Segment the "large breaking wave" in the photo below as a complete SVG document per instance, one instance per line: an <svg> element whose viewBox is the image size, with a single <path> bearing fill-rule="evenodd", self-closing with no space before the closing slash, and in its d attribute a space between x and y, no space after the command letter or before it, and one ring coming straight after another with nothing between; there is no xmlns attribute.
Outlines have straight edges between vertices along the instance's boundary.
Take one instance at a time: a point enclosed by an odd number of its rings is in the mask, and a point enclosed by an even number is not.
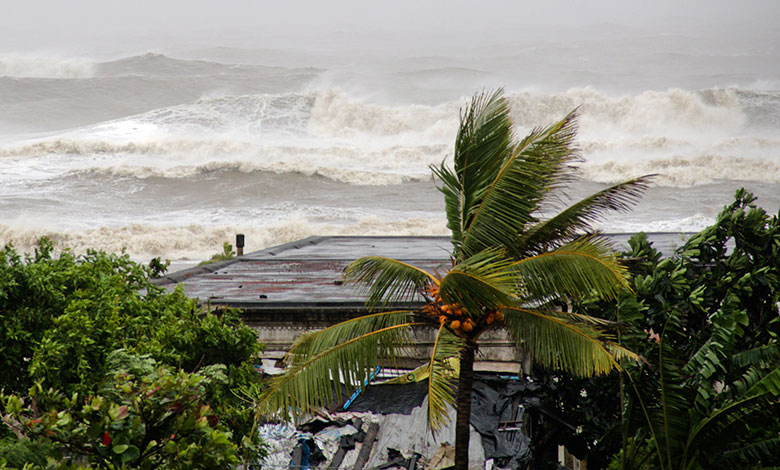
<svg viewBox="0 0 780 470"><path fill-rule="evenodd" d="M390 184L429 177L428 167L450 157L457 128L458 111L465 99L435 105L378 103L352 95L341 89L328 88L286 93L208 96L193 102L166 107L49 137L0 145L1 161L24 165L25 159L48 158L65 172L84 171L138 176L186 177L222 169L316 174L352 184ZM576 108L580 116L579 144L584 158L583 176L596 182L612 182L647 173L659 173L658 184L675 186L707 183L723 179L780 182L780 141L775 132L780 121L780 92L729 89L646 91L637 95L610 96L589 87L554 94L528 91L508 91L519 136L542 124L550 123Z"/></svg>

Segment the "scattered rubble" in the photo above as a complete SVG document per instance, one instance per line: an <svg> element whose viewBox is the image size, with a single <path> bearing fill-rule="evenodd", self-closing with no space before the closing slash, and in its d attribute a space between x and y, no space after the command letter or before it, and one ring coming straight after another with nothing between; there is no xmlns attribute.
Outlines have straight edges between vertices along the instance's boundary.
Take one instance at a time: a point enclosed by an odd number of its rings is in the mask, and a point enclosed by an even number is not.
<svg viewBox="0 0 780 470"><path fill-rule="evenodd" d="M263 469L303 468L371 470L378 469L438 470L452 467L454 459L455 411L451 409L449 422L433 436L427 425L427 383L422 382L415 384L372 386L350 404L347 411L337 409L323 412L318 416L296 428L280 424L268 424L260 428L261 437L269 444L269 455L262 464ZM529 439L522 433L523 395L535 387L531 384L505 378L483 378L475 382L470 445L470 468L481 469L518 468L530 458Z"/></svg>

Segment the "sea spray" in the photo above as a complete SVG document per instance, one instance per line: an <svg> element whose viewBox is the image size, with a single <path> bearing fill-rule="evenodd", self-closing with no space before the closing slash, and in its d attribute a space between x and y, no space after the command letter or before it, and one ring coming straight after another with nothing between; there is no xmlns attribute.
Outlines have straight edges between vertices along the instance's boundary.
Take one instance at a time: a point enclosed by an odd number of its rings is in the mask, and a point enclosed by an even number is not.
<svg viewBox="0 0 780 470"><path fill-rule="evenodd" d="M49 227L19 227L0 224L0 242L11 243L21 252L32 252L41 236L52 240L58 249L70 248L74 253L83 254L90 248L112 252L126 252L134 258L145 262L155 257L174 260L201 260L209 258L213 253L221 250L224 242L234 243L236 233L245 233L246 241L245 253L317 235L396 235L401 236L418 235L444 235L448 234L444 220L410 219L390 222L369 217L354 225L346 226L325 223L315 224L303 219L284 220L280 223L261 227L253 226L218 226L188 225L171 227L134 224L118 227L105 227L77 230L59 230Z"/></svg>

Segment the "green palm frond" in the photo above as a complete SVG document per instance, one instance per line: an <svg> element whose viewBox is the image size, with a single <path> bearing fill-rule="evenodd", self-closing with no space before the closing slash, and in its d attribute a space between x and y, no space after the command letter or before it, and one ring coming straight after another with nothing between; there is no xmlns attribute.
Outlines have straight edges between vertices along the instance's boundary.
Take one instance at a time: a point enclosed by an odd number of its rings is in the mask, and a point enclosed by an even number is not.
<svg viewBox="0 0 780 470"><path fill-rule="evenodd" d="M685 457L693 457L687 453L691 449L699 449L706 448L708 444L728 441L731 436L749 433L750 429L749 421L751 417L758 415L763 419L769 412L779 410L776 401L765 395L757 395L729 403L700 422L693 428L690 434Z"/></svg>
<svg viewBox="0 0 780 470"><path fill-rule="evenodd" d="M537 219L533 214L538 211L540 203L550 191L560 185L569 163L578 158L573 141L576 129L575 114L573 113L544 129L535 130L518 145L504 161L499 171L490 179L485 178L479 190L474 195L475 203L468 213L469 218L465 220L462 241L456 253L456 259L470 256L488 247L500 246L511 249L520 233Z"/></svg>
<svg viewBox="0 0 780 470"><path fill-rule="evenodd" d="M561 312L547 312L517 307L506 307L502 309L505 316L505 323L516 342L524 344L534 360L544 366L560 369L579 376L588 376L605 374L615 369L620 370L619 361L624 359L637 360L638 356L613 341L614 337L591 324L572 321L571 317Z"/></svg>
<svg viewBox="0 0 780 470"><path fill-rule="evenodd" d="M770 364L776 361L780 360L780 345L773 343L760 345L743 351L736 352L731 356L731 360L736 367L744 367L749 365Z"/></svg>
<svg viewBox="0 0 780 470"><path fill-rule="evenodd" d="M376 256L370 256L361 258L349 264L345 271L345 279L360 286L362 290L368 297L366 304L371 308L397 301L411 301L416 291L420 291L429 282L438 283L437 279L426 271L406 263L389 258Z"/></svg>
<svg viewBox="0 0 780 470"><path fill-rule="evenodd" d="M615 332L626 329L629 326L625 323L573 312L567 312L555 310L548 310L541 308L535 308L533 310L546 314L566 319L575 323L581 323L586 324L598 329L611 332Z"/></svg>
<svg viewBox="0 0 780 470"><path fill-rule="evenodd" d="M707 443L715 443L728 441L730 436L739 435L749 435L750 419L755 416L761 419L780 410L780 404L777 400L780 396L780 368L767 373L738 399L730 401L696 424L691 431L686 447L686 457L689 449L697 449L705 447Z"/></svg>
<svg viewBox="0 0 780 470"><path fill-rule="evenodd" d="M447 406L454 406L457 381L456 377L457 373L451 365L451 360L458 357L463 340L453 334L442 324L439 328L429 362L428 393L428 421L433 432L440 429L448 415Z"/></svg>
<svg viewBox="0 0 780 470"><path fill-rule="evenodd" d="M536 127L513 148L513 158L519 155L522 160L530 163L539 165L543 170L538 174L542 178L539 182L540 186L547 193L553 190L565 188L568 184L577 179L578 167L574 164L582 161L579 148L575 144L574 140L577 132L577 118L579 114L579 108L575 108L560 120L546 127ZM544 193L541 197L546 197L549 195Z"/></svg>
<svg viewBox="0 0 780 470"><path fill-rule="evenodd" d="M724 377L728 372L729 366L732 361L733 352L735 348L733 318L731 313L723 309L719 309L709 316L710 336L687 360L683 370L688 377L686 385L696 392L695 405L698 409L706 410L711 408L714 392L713 383L716 377ZM730 387L727 393L742 392L754 382L748 375L743 385L736 383Z"/></svg>
<svg viewBox="0 0 780 470"><path fill-rule="evenodd" d="M482 311L482 307L493 308L511 303L514 299L518 285L511 258L506 257L502 249L493 249L484 251L457 264L450 269L441 281L439 292L443 300L449 303L458 303L465 307L471 314Z"/></svg>
<svg viewBox="0 0 780 470"><path fill-rule="evenodd" d="M775 456L780 455L780 437L772 436L757 441L753 440L748 443L739 445L735 448L731 448L722 454L717 454L718 460L719 468L751 468L757 462L768 460L774 460ZM762 468L778 468L776 467L759 467Z"/></svg>
<svg viewBox="0 0 780 470"><path fill-rule="evenodd" d="M453 250L457 251L460 246L463 235L463 228L464 215L462 211L463 207L463 201L461 197L462 191L461 183L456 172L442 162L438 167L431 165L431 170L434 175L442 184L436 187L444 195L445 209L445 213L447 221L447 227L451 232L451 242L453 245Z"/></svg>
<svg viewBox="0 0 780 470"><path fill-rule="evenodd" d="M776 368L763 377L754 385L748 389L745 395L751 397L765 395L775 397L780 397L780 368Z"/></svg>
<svg viewBox="0 0 780 470"><path fill-rule="evenodd" d="M381 361L379 344L408 344L408 330L418 323L401 323L363 334L310 355L293 355L292 365L281 375L270 380L266 388L258 392L255 398L258 408L262 414L275 416L285 420L295 419L309 414L315 410L326 406L340 395L341 382L352 389L363 382ZM305 341L311 341L310 335Z"/></svg>
<svg viewBox="0 0 780 470"><path fill-rule="evenodd" d="M626 278L626 270L619 262L606 241L601 237L589 235L578 239L552 251L529 257L515 263L514 267L522 282L528 298L540 301L563 297L578 298L595 292L602 298L609 299L616 298L621 291L629 288Z"/></svg>
<svg viewBox="0 0 780 470"><path fill-rule="evenodd" d="M335 324L323 329L310 332L300 335L285 356L284 362L288 364L294 364L305 361L309 358L338 345L378 330L409 323L414 321L414 311L400 310L364 315ZM386 343L378 340L378 356L383 357L392 357L395 351L405 347L411 343L408 337L394 338L392 340L405 340L399 343Z"/></svg>
<svg viewBox="0 0 780 470"><path fill-rule="evenodd" d="M766 371L763 369L755 367L750 367L733 380L728 389L722 391L727 398L734 399L744 396L745 392L750 389L761 380Z"/></svg>
<svg viewBox="0 0 780 470"><path fill-rule="evenodd" d="M675 455L679 458L691 426L690 405L692 398L685 387L685 378L681 372L683 368L683 363L673 345L673 340L683 334L683 315L678 312L670 312L661 334L658 349L658 393L659 399L656 406L651 409L654 421L652 425L656 426L658 430L656 434L659 442L659 457L669 465L674 465Z"/></svg>
<svg viewBox="0 0 780 470"><path fill-rule="evenodd" d="M581 200L565 209L555 216L535 225L519 236L514 246L517 251L513 253L516 257L527 256L531 254L540 253L575 239L583 232L592 232L592 222L600 220L604 213L608 211L627 212L639 199L654 176L647 175L609 187Z"/></svg>
<svg viewBox="0 0 780 470"><path fill-rule="evenodd" d="M432 167L433 172L441 179L443 185L439 188L444 195L447 209L448 225L452 231L452 239L457 251L464 230L468 222L473 206L478 203L477 195L481 190L486 179L491 180L511 151L512 139L512 121L509 114L508 104L503 95L503 90L499 89L490 94L482 93L474 96L469 107L461 116L460 125L456 139L453 159L454 169L450 170L443 164L438 168Z"/></svg>

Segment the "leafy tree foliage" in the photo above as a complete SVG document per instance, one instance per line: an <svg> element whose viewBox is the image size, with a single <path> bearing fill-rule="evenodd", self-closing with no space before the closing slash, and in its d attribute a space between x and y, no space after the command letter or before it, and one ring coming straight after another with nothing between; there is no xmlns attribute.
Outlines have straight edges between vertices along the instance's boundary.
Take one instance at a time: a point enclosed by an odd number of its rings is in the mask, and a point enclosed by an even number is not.
<svg viewBox="0 0 780 470"><path fill-rule="evenodd" d="M780 221L756 205L754 195L739 189L733 203L724 208L713 225L689 238L670 258L663 258L641 234L632 238L626 258L634 260L631 266L633 295L625 292L616 306L593 299L580 305L582 311L626 323L620 343L641 355L645 361L625 365L624 374L611 376L596 382L537 370L539 382L554 384L566 396L556 408L567 413L568 418L582 426L577 433L557 428L557 442L578 440L590 468L604 468L618 452L609 468L636 469L755 468L780 466L780 423L778 419L780 387L780 318L777 305L780 300ZM588 397L576 406L569 405L580 394Z"/></svg>
<svg viewBox="0 0 780 470"><path fill-rule="evenodd" d="M627 368L626 403L624 422L625 443L621 463L624 468L641 468L640 464L657 468L760 468L780 465L780 423L777 418L780 407L780 362L778 302L780 298L780 222L755 204L755 196L739 189L734 203L724 209L714 225L695 235L682 246L675 257L641 268L634 282L637 293L647 306L642 316L627 319L648 337L637 335L625 340L641 350L649 363ZM638 256L649 251L651 259L658 256L639 238L633 248Z"/></svg>
<svg viewBox="0 0 780 470"><path fill-rule="evenodd" d="M22 257L9 245L0 254L0 388L6 394L25 395L30 390L56 390L64 397L94 395L113 366L108 359L114 351L123 350L132 355L147 356L161 366L169 367L184 374L200 373L212 366L221 366L225 380L202 382L203 398L231 429L235 440L250 434L253 424L252 412L231 391L246 386L257 378L252 361L260 349L253 331L241 324L237 312L228 310L209 312L199 311L195 301L187 298L180 289L169 292L151 283L149 278L155 268L147 268L131 261L128 256L91 251L83 256L75 256L67 250L56 256L51 242L42 238L34 254ZM61 408L71 408L63 402Z"/></svg>
<svg viewBox="0 0 780 470"><path fill-rule="evenodd" d="M40 444L53 446L49 464L58 467L77 465L87 468L191 469L232 469L239 461L236 444L232 443L230 432L205 400L210 382L225 382L224 365L211 365L196 373L178 372L169 367L161 366L147 356L132 356L119 349L109 355L109 374L94 394L82 395L75 393L67 399L61 392L35 385L26 399L12 394L4 397L5 421L11 424L15 433Z"/></svg>

